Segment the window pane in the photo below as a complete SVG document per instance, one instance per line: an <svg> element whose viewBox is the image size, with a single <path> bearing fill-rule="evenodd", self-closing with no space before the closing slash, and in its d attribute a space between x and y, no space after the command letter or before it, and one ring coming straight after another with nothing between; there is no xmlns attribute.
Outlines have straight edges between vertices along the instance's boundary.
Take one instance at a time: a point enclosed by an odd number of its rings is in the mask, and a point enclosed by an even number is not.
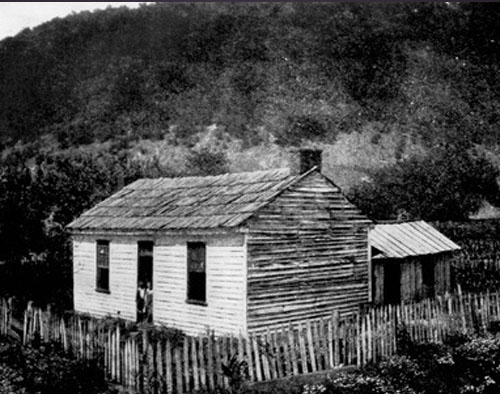
<svg viewBox="0 0 500 394"><path fill-rule="evenodd" d="M205 243L194 242L192 243L188 243L188 271L201 272L205 272Z"/></svg>
<svg viewBox="0 0 500 394"><path fill-rule="evenodd" d="M188 279L189 283L188 288L188 300L194 300L203 302L206 301L206 280L205 273L191 272L188 275Z"/></svg>
<svg viewBox="0 0 500 394"><path fill-rule="evenodd" d="M97 268L97 288L101 290L109 290L109 269L105 268Z"/></svg>
<svg viewBox="0 0 500 394"><path fill-rule="evenodd" d="M109 242L107 241L98 241L97 244L97 266L100 267L109 267Z"/></svg>

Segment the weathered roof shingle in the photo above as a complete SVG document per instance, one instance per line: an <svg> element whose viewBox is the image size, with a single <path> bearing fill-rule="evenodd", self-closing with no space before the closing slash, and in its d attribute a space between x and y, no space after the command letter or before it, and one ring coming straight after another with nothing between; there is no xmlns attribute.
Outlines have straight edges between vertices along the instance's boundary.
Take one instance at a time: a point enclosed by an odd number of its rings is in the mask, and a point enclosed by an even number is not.
<svg viewBox="0 0 500 394"><path fill-rule="evenodd" d="M132 183L86 212L67 226L72 230L114 230L123 231L132 230L199 229L237 226L250 217L259 208L267 203L277 194L295 182L300 176L291 175L288 169L200 177L142 179Z"/></svg>

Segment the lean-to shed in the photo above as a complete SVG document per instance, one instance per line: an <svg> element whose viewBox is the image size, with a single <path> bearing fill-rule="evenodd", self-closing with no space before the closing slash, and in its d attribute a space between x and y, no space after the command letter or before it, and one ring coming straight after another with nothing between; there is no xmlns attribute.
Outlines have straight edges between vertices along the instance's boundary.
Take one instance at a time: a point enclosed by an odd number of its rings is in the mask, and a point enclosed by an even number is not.
<svg viewBox="0 0 500 394"><path fill-rule="evenodd" d="M178 328L190 333L206 332L208 328L219 334L229 333L238 334L308 318L327 316L335 309L345 312L356 310L360 304L369 301L368 230L371 223L357 208L346 199L339 188L320 172L321 152L307 149L294 157L292 169L284 169L203 177L141 179L129 185L83 214L68 226L72 230L74 270L74 310L97 315L110 315L132 320L136 319L136 294L139 281L151 281L153 289L152 318L154 322Z"/></svg>
<svg viewBox="0 0 500 394"><path fill-rule="evenodd" d="M443 294L450 289L450 262L454 252L461 248L429 224L423 221L387 224L378 224L370 231L369 238L373 273L372 282L373 302L378 303L398 303L402 301L411 301Z"/></svg>

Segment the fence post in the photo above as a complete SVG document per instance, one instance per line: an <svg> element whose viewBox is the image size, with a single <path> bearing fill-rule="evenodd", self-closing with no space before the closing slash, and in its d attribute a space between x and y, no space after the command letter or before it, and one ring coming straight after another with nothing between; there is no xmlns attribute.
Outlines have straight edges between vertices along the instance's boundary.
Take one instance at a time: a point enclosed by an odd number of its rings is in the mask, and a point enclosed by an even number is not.
<svg viewBox="0 0 500 394"><path fill-rule="evenodd" d="M30 334L31 330L30 319L32 312L32 301L28 301L27 307L24 313L23 332L23 344L27 344L30 339Z"/></svg>
<svg viewBox="0 0 500 394"><path fill-rule="evenodd" d="M359 368L362 364L361 356L362 336L362 328L361 311L358 311L357 315L356 316L356 335L357 333L356 349L357 365Z"/></svg>
<svg viewBox="0 0 500 394"><path fill-rule="evenodd" d="M340 329L339 316L339 312L338 310L334 310L332 314L332 320L331 318L332 323L333 339L333 364L332 366L338 367L340 364Z"/></svg>
<svg viewBox="0 0 500 394"><path fill-rule="evenodd" d="M457 293L459 304L459 312L462 324L462 333L465 334L467 333L467 324L465 312L464 303L461 287L459 284L457 287Z"/></svg>

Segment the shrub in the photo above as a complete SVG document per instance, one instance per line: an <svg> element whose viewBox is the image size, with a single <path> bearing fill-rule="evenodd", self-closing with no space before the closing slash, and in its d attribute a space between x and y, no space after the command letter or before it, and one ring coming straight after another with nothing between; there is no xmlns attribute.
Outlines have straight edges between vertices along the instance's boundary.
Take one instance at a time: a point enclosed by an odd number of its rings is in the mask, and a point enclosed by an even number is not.
<svg viewBox="0 0 500 394"><path fill-rule="evenodd" d="M352 374L344 373L328 379L325 384L325 394L375 394L404 393L413 394L413 391L397 391L389 381L380 376L373 376L363 373L354 373ZM302 394L320 394L320 391L313 392L304 390Z"/></svg>
<svg viewBox="0 0 500 394"><path fill-rule="evenodd" d="M44 394L63 394L70 393L75 394L94 393L105 390L107 386L102 372L97 367L96 363L82 361L70 358L64 355L61 348L55 344L42 345L38 348L12 343L2 343L0 347L0 363L7 373L2 375L6 380L3 384L16 390L20 393L24 392L22 388L29 392Z"/></svg>
<svg viewBox="0 0 500 394"><path fill-rule="evenodd" d="M481 338L475 338L457 347L453 352L453 357L455 361L455 375L461 377L463 386L469 388L474 387L482 392L490 392L490 388L486 386L495 385L498 393L500 390L500 338L490 336Z"/></svg>
<svg viewBox="0 0 500 394"><path fill-rule="evenodd" d="M23 378L19 372L5 365L0 364L0 394L26 394L26 389L22 386Z"/></svg>

